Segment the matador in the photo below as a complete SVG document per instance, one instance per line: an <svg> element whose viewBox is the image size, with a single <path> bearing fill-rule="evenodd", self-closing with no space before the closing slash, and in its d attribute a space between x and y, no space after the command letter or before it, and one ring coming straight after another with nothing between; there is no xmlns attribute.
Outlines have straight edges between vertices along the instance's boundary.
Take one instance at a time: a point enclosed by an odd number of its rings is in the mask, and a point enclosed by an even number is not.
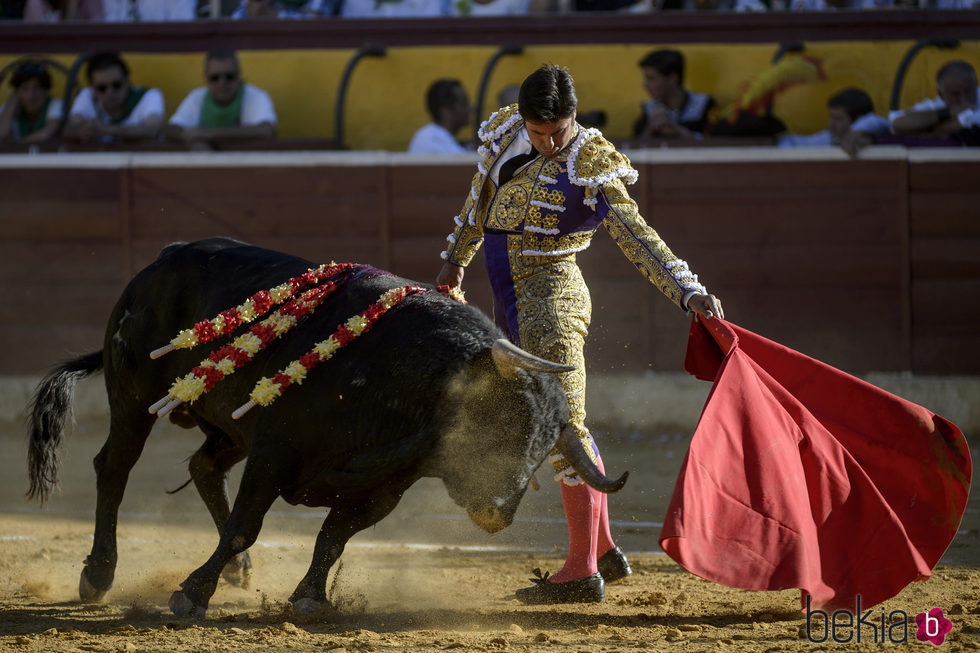
<svg viewBox="0 0 980 653"><path fill-rule="evenodd" d="M686 262L675 256L653 228L642 219L624 184L636 182L637 174L630 161L595 129L584 128L575 121L576 100L572 77L560 66L544 66L524 80L517 104L499 109L479 128L479 162L468 194L442 256L445 263L437 281L459 286L464 270L482 244L494 301L494 319L514 344L541 357L575 367L574 371L559 374L569 403L570 422L591 458L603 469L598 449L585 424L586 373L583 350L591 315L591 296L575 259L602 225L636 268L674 304L707 316L722 315L720 301L706 291ZM560 572L535 579L535 585L517 590L517 599L527 603L603 602L605 585L632 573L625 556L611 539L605 495L580 482L560 454L554 452L550 459L561 490L569 533L569 554Z"/></svg>

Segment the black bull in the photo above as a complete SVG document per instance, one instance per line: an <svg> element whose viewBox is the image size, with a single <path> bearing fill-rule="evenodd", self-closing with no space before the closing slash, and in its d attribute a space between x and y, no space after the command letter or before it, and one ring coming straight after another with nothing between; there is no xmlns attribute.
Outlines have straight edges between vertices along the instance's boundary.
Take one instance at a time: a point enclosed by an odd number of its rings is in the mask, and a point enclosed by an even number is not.
<svg viewBox="0 0 980 653"><path fill-rule="evenodd" d="M326 577L351 536L388 516L406 490L421 477L440 477L452 499L489 533L509 525L533 474L556 443L584 480L602 491L616 491L624 483L601 476L567 426L568 406L555 372L566 369L507 346L500 331L482 312L430 291L409 296L379 319L371 330L310 372L302 385L292 387L269 407L256 407L236 421L231 413L246 400L257 378L273 375L375 301L384 291L413 283L368 267L361 267L314 314L195 402L181 406L170 418L183 426L198 426L207 438L189 462L190 474L220 533L219 544L210 559L183 582L170 600L171 610L180 615L203 615L220 577L246 585L251 567L247 549L257 538L265 513L279 496L290 502L330 508L316 541L312 564L290 598L296 609L313 613L326 604ZM94 460L98 489L94 543L81 574L79 590L82 601L100 600L111 586L117 561L116 521L127 480L156 419L147 407L166 395L174 379L185 374L225 341L216 341L151 360L149 354L181 330L240 303L257 290L270 288L309 270L311 262L224 238L171 246L128 284L109 319L103 350L64 362L40 383L32 402L29 452L30 496L44 500L57 482L59 444L75 381L103 368L110 407L110 427L107 441ZM233 509L229 505L225 481L230 467L247 458Z"/></svg>

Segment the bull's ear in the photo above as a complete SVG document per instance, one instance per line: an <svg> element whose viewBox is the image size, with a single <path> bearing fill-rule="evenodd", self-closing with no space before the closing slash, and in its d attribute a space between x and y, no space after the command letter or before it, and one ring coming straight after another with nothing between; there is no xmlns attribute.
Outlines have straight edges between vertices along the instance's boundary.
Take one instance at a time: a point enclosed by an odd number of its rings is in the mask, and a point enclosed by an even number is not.
<svg viewBox="0 0 980 653"><path fill-rule="evenodd" d="M499 373L506 378L510 379L515 377L518 369L522 369L552 373L573 372L575 367L549 361L529 353L505 339L496 339L492 348L492 355L494 363Z"/></svg>

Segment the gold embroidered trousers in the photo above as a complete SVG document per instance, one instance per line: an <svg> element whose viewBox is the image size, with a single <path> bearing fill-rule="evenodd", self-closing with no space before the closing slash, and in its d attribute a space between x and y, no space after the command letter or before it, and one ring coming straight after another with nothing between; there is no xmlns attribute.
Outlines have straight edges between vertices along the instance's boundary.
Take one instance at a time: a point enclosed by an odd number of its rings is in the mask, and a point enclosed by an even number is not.
<svg viewBox="0 0 980 653"><path fill-rule="evenodd" d="M584 346L591 318L591 300L589 291L573 254L559 257L549 256L528 256L521 253L521 235L501 236L487 240L488 268L494 258L493 251L505 243L511 293L501 266L489 271L496 296L495 307L495 318L513 340L525 350L548 360L575 367L574 371L558 375L568 400L571 424L593 462L596 455L585 421L586 373L584 355ZM573 485L578 482L568 463L554 450L551 459L557 479Z"/></svg>

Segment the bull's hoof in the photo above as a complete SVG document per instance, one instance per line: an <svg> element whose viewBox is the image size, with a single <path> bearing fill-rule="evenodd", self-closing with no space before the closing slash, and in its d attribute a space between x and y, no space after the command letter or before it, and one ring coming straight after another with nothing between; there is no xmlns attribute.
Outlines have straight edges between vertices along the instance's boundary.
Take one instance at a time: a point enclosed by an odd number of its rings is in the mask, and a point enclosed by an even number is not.
<svg viewBox="0 0 980 653"><path fill-rule="evenodd" d="M173 614L180 617L204 618L207 608L194 605L190 598L180 591L175 591L172 595L169 601L169 606Z"/></svg>
<svg viewBox="0 0 980 653"><path fill-rule="evenodd" d="M229 583L247 590L250 584L252 565L250 558L247 552L242 552L234 557L227 563L222 572L222 578Z"/></svg>
<svg viewBox="0 0 980 653"><path fill-rule="evenodd" d="M109 588L103 589L99 589L92 585L87 576L87 567L84 567L80 575L79 584L79 597L82 602L91 603L99 602L103 599Z"/></svg>
<svg viewBox="0 0 980 653"><path fill-rule="evenodd" d="M324 604L309 598L301 598L292 604L293 613L308 616L316 616L323 610Z"/></svg>

